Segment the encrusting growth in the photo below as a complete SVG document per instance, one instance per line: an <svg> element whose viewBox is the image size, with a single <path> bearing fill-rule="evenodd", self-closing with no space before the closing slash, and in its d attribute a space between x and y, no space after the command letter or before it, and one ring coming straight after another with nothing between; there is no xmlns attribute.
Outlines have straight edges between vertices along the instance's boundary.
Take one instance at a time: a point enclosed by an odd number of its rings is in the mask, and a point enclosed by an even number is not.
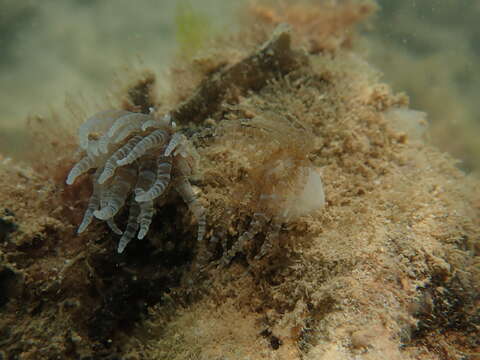
<svg viewBox="0 0 480 360"><path fill-rule="evenodd" d="M151 114L134 113L122 110L107 110L92 116L80 127L78 135L81 149L86 154L71 170L65 182L69 185L73 184L77 178L92 169L96 169L93 178L93 191L82 221L78 229L78 233L84 232L94 217L107 222L112 231L121 236L118 246L118 252L122 253L130 241L135 237L142 239L147 235L154 213L154 201L163 197L172 184L194 214L199 224L197 239L202 240L205 233L206 223L205 210L197 198L187 178L190 174L190 155L187 149L187 140L181 133L177 132L169 114L160 119ZM126 204L130 207L126 229L122 232L113 219Z"/></svg>

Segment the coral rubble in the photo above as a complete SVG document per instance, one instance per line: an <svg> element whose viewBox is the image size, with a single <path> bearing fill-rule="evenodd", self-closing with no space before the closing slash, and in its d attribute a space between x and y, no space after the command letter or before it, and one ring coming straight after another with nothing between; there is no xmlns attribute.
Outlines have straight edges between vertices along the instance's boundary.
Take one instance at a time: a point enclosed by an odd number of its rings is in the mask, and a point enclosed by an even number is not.
<svg viewBox="0 0 480 360"><path fill-rule="evenodd" d="M0 348L8 359L299 359L473 359L478 352L478 318L480 213L479 182L456 169L454 160L423 141L423 113L409 110L407 96L394 93L374 69L355 52L356 26L376 9L371 1L352 1L250 6L242 33L218 41L172 71L172 91L160 99L155 91L155 76L147 71L117 92L116 115L108 117L99 134L88 128L98 117L82 126L80 142L87 156L98 149L90 173L87 168L69 171L78 160L71 139L43 136L43 155L50 144L53 151L29 167L0 162L0 240ZM131 242L122 254L117 254L118 235L99 221L76 233L85 211L95 214L88 201L97 194L92 182L109 184L108 176L136 163L125 154L113 155L122 148L107 145L123 126L129 129L130 124L136 128L123 139L127 144L141 134L144 139L161 129L167 138L154 155L169 153L181 132L196 149L196 172L178 174L193 185L187 190L203 204L208 225L201 241L187 204L174 192L166 192L161 205L156 207L145 240ZM147 111L152 108L159 114L170 114L177 124L175 130ZM120 205L115 218L118 224L131 222ZM142 125L158 123L152 132L143 133ZM48 161L47 172L36 167ZM144 186L139 199L150 190ZM104 144L108 155L101 157Z"/></svg>

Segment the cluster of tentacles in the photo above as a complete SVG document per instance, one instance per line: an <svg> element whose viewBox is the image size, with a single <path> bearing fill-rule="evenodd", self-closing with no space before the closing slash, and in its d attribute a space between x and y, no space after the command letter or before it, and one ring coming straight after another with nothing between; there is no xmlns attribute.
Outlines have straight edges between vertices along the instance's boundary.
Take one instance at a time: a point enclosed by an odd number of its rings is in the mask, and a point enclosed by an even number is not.
<svg viewBox="0 0 480 360"><path fill-rule="evenodd" d="M79 127L78 135L81 150L84 155L74 166L68 175L66 182L69 186L82 174L92 171L93 191L82 221L78 229L78 233L84 232L94 217L106 222L113 232L121 236L118 246L118 252L122 253L130 241L134 238L142 239L147 235L155 210L154 202L163 198L171 187L175 188L198 220L198 241L204 237L206 225L205 211L198 200L188 179L192 171L186 137L175 129L170 113L160 118L152 114L133 113L123 110L108 110L95 114ZM128 220L124 232L116 225L115 217L127 202L129 209Z"/></svg>

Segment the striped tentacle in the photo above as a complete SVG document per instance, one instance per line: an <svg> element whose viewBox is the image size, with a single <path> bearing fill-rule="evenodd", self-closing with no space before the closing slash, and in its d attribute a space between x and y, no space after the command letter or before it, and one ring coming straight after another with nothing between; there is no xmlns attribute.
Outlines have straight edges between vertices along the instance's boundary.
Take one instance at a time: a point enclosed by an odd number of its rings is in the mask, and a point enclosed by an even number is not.
<svg viewBox="0 0 480 360"><path fill-rule="evenodd" d="M108 186L102 194L100 203L101 205L101 209L95 211L94 216L102 220L106 220L112 218L123 206L128 196L136 176L136 167L124 167L118 171L109 187Z"/></svg>
<svg viewBox="0 0 480 360"><path fill-rule="evenodd" d="M80 146L84 150L88 151L89 146L90 144L89 135L94 132L102 132L106 131L117 118L129 112L122 110L118 110L110 109L95 114L88 119L79 127L78 134Z"/></svg>
<svg viewBox="0 0 480 360"><path fill-rule="evenodd" d="M122 235L123 233L119 227L118 227L113 218L111 218L106 221L109 227L114 233L118 235Z"/></svg>
<svg viewBox="0 0 480 360"><path fill-rule="evenodd" d="M143 132L149 128L154 127L158 128L161 127L166 127L170 126L172 117L170 113L166 113L161 119L158 119L154 118L144 123L141 128Z"/></svg>
<svg viewBox="0 0 480 360"><path fill-rule="evenodd" d="M141 166L139 173L137 184L134 191L135 196L143 194L148 189L153 185L156 179L156 175L151 169L155 169L156 164L156 160L153 158L147 158L142 161ZM138 235L138 239L143 239L148 232L154 213L154 206L152 200L147 200L149 201L139 202L140 209L140 213L138 219L138 221L140 228Z"/></svg>
<svg viewBox="0 0 480 360"><path fill-rule="evenodd" d="M154 208L153 201L147 201L139 203L140 209L140 213L138 219L139 227L140 227L138 235L138 239L143 239L146 235L152 222L152 220L154 213Z"/></svg>
<svg viewBox="0 0 480 360"><path fill-rule="evenodd" d="M88 156L85 156L79 161L74 166L69 173L66 180L66 184L70 185L74 183L77 177L85 173L96 166L96 159L92 157Z"/></svg>
<svg viewBox="0 0 480 360"><path fill-rule="evenodd" d="M119 242L117 249L118 253L122 253L130 241L134 238L137 233L139 226L138 221L138 217L140 212L140 208L139 204L134 201L131 201L130 204L129 216L126 228Z"/></svg>
<svg viewBox="0 0 480 360"><path fill-rule="evenodd" d="M160 129L153 132L147 136L142 139L132 150L127 156L122 159L117 161L117 164L120 166L126 165L131 163L142 156L150 149L155 147L164 145L169 135L166 131Z"/></svg>
<svg viewBox="0 0 480 360"><path fill-rule="evenodd" d="M119 149L109 158L104 167L103 171L100 176L98 180L99 183L102 184L112 176L118 166L117 163L118 160L127 156L138 143L142 140L142 136L138 135L131 139L123 146Z"/></svg>
<svg viewBox="0 0 480 360"><path fill-rule="evenodd" d="M186 140L185 136L182 134L177 132L172 136L170 141L166 148L165 149L164 156L170 156L174 150ZM176 153L173 154L176 155Z"/></svg>
<svg viewBox="0 0 480 360"><path fill-rule="evenodd" d="M153 185L152 185L147 192L139 190L135 198L136 201L139 202L149 201L161 196L169 184L170 182L172 165L170 157L159 157L157 161L157 172L156 179Z"/></svg>
<svg viewBox="0 0 480 360"><path fill-rule="evenodd" d="M95 180L96 177L98 177L99 170L98 169L94 175L93 192L89 200L86 211L85 210L84 216L81 223L78 228L77 233L79 234L85 231L91 222L92 221L94 212L99 208L100 204L100 199L101 187Z"/></svg>

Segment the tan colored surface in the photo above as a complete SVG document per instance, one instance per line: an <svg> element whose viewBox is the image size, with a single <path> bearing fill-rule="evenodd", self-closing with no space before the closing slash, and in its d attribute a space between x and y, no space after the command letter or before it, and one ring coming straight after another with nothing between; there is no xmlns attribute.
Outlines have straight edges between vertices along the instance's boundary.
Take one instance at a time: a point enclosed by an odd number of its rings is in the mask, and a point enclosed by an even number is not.
<svg viewBox="0 0 480 360"><path fill-rule="evenodd" d="M354 51L355 32L349 28L347 42L344 33L328 32L320 18L306 32L301 21L293 25L292 48L297 52L322 30L330 34L307 55L308 64L247 93L230 83L221 103L202 124L178 124L196 135L195 144L200 155L200 170L194 177L208 211L207 242L195 244L196 227L182 201L173 197L158 213L149 240L133 244L123 257L114 254L118 239L98 223L80 237L72 234L80 220L90 188L87 176L73 188L65 188L63 180L75 156L71 146L59 140L48 158L42 157L35 166L48 160L48 173L30 170L13 162L0 166L0 202L12 215L0 215L4 220L14 222L19 230L10 232L0 248L1 273L9 302L0 309L1 350L24 359L63 358L116 355L126 359L387 359L446 360L478 355L478 295L480 288L479 247L480 183L457 169L453 159L421 141L412 140L389 122L389 109L407 106L408 99L379 81L379 74ZM288 181L306 164L320 168L326 196L325 208L294 220L282 218L284 202L275 200L302 184ZM275 24L268 19L261 30L248 26L241 37L245 42L231 42L232 50L212 46L201 56L227 61L214 64L228 66L258 50L253 46L268 39ZM251 227L253 213L262 210L269 220L255 237L243 245L227 265L222 261L240 236ZM212 67L199 69L195 64L174 70L173 81L213 77ZM324 13L342 20L342 16L360 11L356 19L361 19L372 7L346 3L337 14L334 7ZM176 99L188 99L194 89L180 86L163 106L177 107ZM277 197L261 204L259 189L272 189ZM265 176L280 161L291 166L274 177ZM308 19L309 7L295 8L295 18ZM115 101L124 105L126 95L119 92ZM217 52L239 54L227 60ZM258 257L264 244L270 245L264 256ZM276 123L276 131L263 130ZM286 187L274 187L283 180Z"/></svg>

